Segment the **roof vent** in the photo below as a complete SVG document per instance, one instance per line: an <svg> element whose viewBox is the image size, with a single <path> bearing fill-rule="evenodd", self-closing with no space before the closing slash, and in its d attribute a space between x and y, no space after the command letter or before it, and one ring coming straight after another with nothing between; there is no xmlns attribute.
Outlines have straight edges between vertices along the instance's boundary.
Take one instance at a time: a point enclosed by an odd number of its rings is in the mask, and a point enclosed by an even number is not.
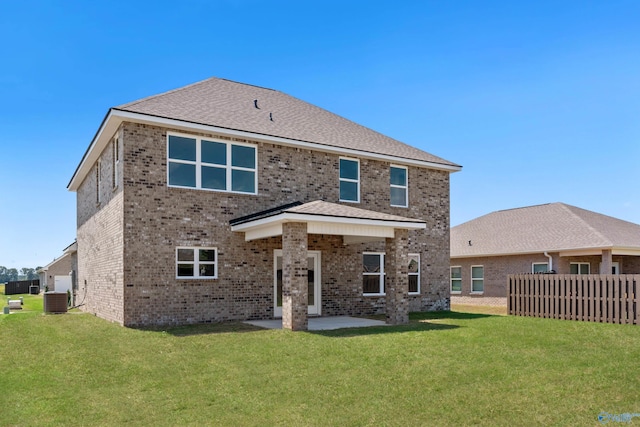
<svg viewBox="0 0 640 427"><path fill-rule="evenodd" d="M258 101L256 98L254 101L254 105L256 109L260 109L260 107L258 105Z"/></svg>
<svg viewBox="0 0 640 427"><path fill-rule="evenodd" d="M272 115L271 111L269 114L269 120L273 122L274 121Z"/></svg>

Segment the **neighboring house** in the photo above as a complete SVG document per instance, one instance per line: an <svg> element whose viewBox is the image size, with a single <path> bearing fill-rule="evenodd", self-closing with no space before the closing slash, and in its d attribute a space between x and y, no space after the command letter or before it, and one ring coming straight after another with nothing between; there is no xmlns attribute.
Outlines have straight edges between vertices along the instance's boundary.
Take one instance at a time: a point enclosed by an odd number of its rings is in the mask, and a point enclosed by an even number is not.
<svg viewBox="0 0 640 427"><path fill-rule="evenodd" d="M72 291L76 287L72 286L75 282L77 267L77 242L74 242L63 250L63 255L55 259L50 263L37 271L40 279L40 291L51 291L64 292L68 290Z"/></svg>
<svg viewBox="0 0 640 427"><path fill-rule="evenodd" d="M320 108L274 90L214 78L110 109L71 179L68 188L77 193L78 295L84 310L124 325L179 324L233 320L282 318L284 328L307 329L307 315L365 315L385 312L389 323L408 322L408 311L449 309L449 175L462 167L380 134Z"/></svg>
<svg viewBox="0 0 640 427"><path fill-rule="evenodd" d="M509 274L554 272L560 274L640 274L640 225L561 203L552 203L541 205L494 212L451 228L451 247L450 288L453 302L465 302L472 298L501 298L506 305L507 279Z"/></svg>

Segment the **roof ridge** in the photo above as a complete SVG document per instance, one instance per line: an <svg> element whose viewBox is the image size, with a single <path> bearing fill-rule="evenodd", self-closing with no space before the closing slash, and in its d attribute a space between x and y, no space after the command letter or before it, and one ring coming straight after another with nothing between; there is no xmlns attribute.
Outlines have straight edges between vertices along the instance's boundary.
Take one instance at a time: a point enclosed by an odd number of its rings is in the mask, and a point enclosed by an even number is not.
<svg viewBox="0 0 640 427"><path fill-rule="evenodd" d="M199 85L212 80L227 80L212 76L212 77L179 87L160 93L154 95L148 96L144 98L135 100L124 104L118 105L111 108L117 109L121 109L128 108L146 101L173 93L181 90Z"/></svg>
<svg viewBox="0 0 640 427"><path fill-rule="evenodd" d="M566 211L575 218L577 219L589 229L610 245L613 246L613 242L607 237L601 233L598 229L594 227L582 217L575 212L570 208L574 208L593 213L600 215L599 213L585 210L577 207L560 202L557 202L559 206Z"/></svg>

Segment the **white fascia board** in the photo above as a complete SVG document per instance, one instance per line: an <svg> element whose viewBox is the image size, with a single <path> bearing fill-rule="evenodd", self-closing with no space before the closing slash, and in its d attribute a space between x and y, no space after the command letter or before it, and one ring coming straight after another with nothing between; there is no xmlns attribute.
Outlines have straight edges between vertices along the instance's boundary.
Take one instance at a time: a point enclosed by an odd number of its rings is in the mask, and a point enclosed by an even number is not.
<svg viewBox="0 0 640 427"><path fill-rule="evenodd" d="M280 137L254 133L246 131L230 129L178 120L119 110L111 110L114 116L116 115L121 118L121 121L129 121L154 125L159 125L189 131L196 131L212 133L219 133L230 136L255 140L275 144L332 153L342 155L346 155L379 160L440 170L451 172L457 172L461 170L461 166L446 165L437 163L387 155L368 152L354 149L335 147L323 144L301 141Z"/></svg>
<svg viewBox="0 0 640 427"><path fill-rule="evenodd" d="M314 215L286 212L277 215L252 221L246 223L235 225L231 227L231 231L244 231L259 227L262 227L273 223L296 222L308 222L347 224L373 226L391 228L416 229L426 229L426 222L420 222L386 221L378 220L330 216Z"/></svg>
<svg viewBox="0 0 640 427"><path fill-rule="evenodd" d="M105 118L75 172L67 187L71 191L77 191L86 176L89 172L92 166L97 160L111 138L123 121L111 108Z"/></svg>

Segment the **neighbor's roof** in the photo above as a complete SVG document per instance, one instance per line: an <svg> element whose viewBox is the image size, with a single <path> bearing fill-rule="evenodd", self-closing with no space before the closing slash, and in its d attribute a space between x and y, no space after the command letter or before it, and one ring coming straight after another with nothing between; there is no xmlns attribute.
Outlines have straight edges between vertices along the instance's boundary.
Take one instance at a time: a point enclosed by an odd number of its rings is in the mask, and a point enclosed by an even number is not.
<svg viewBox="0 0 640 427"><path fill-rule="evenodd" d="M356 155L370 155L400 162L407 161L411 163L453 172L460 170L461 166L381 134L328 111L278 91L218 78L211 78L190 85L112 108L107 115L69 184L69 189L77 188L76 176L88 172L83 165L87 159L90 166L96 161L89 154L94 148L100 152L101 144L106 144L121 121L130 121L148 123L158 123L166 127L204 131L228 133L242 137L261 139L278 143Z"/></svg>
<svg viewBox="0 0 640 427"><path fill-rule="evenodd" d="M627 250L634 253L640 250L640 225L562 203L551 203L542 205L499 211L488 214L457 226L451 229L451 258L467 257L524 254L528 253L580 251L594 249L616 249L622 254Z"/></svg>

